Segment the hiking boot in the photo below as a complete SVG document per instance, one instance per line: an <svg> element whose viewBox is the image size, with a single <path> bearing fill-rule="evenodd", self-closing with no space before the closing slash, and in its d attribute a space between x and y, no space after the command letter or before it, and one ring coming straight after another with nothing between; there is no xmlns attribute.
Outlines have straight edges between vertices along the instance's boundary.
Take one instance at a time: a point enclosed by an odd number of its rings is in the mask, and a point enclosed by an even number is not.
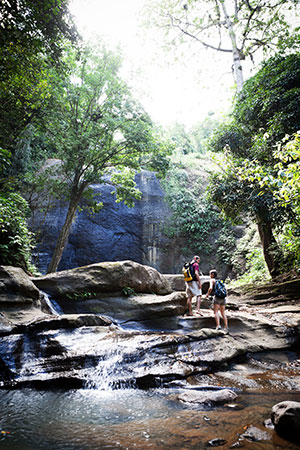
<svg viewBox="0 0 300 450"><path fill-rule="evenodd" d="M221 326L220 325L216 327L216 330L221 330Z"/></svg>
<svg viewBox="0 0 300 450"><path fill-rule="evenodd" d="M229 328L227 327L225 328L224 329L225 334L229 334Z"/></svg>

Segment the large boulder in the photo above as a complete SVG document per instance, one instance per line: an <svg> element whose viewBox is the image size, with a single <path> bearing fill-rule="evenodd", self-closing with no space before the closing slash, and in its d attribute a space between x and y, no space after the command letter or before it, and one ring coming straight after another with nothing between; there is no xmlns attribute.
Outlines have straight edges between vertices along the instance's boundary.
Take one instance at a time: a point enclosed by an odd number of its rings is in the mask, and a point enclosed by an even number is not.
<svg viewBox="0 0 300 450"><path fill-rule="evenodd" d="M173 291L185 291L186 288L183 275L181 274L164 274L165 279L166 278L170 285ZM202 275L201 277L200 275L202 286L202 293L205 294L207 293L209 287L210 277L207 275Z"/></svg>
<svg viewBox="0 0 300 450"><path fill-rule="evenodd" d="M271 419L278 434L285 438L289 440L296 440L300 442L300 403L292 401L283 401L273 406L271 413Z"/></svg>
<svg viewBox="0 0 300 450"><path fill-rule="evenodd" d="M39 291L30 278L21 268L10 266L0 266L0 303L33 303L34 301L39 299Z"/></svg>
<svg viewBox="0 0 300 450"><path fill-rule="evenodd" d="M41 298L39 289L34 284L26 273L21 268L9 266L0 266L0 306L1 310L0 317L0 333L7 333L17 324L31 321L45 316L41 309Z"/></svg>
<svg viewBox="0 0 300 450"><path fill-rule="evenodd" d="M137 293L152 293L160 295L168 294L172 292L171 286L165 278L155 269L149 266L145 266L132 261L128 261L108 262L98 263L69 270L67 270L32 279L32 280L37 287L55 298L78 296L88 296L88 294L96 294L110 292L119 292L125 289L131 288Z"/></svg>

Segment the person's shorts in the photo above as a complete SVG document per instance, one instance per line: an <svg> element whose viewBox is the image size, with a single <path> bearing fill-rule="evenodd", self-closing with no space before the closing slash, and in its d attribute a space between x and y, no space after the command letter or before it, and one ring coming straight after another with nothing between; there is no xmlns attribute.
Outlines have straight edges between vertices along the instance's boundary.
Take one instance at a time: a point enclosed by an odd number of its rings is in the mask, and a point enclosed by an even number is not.
<svg viewBox="0 0 300 450"><path fill-rule="evenodd" d="M221 305L225 305L226 303L226 297L224 298L219 297L215 296L214 295L213 302L214 304Z"/></svg>
<svg viewBox="0 0 300 450"><path fill-rule="evenodd" d="M194 281L190 281L192 282L186 282L186 293L188 297L198 296L202 295L202 291L198 286L198 282Z"/></svg>

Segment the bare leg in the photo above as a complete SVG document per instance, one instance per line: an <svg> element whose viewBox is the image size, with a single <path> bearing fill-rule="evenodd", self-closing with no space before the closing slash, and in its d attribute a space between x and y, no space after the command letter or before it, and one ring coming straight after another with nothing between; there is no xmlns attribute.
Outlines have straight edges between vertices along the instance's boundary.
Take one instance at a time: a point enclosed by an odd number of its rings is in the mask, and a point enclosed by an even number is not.
<svg viewBox="0 0 300 450"><path fill-rule="evenodd" d="M189 315L193 315L192 310L192 297L187 297L187 303L189 314Z"/></svg>
<svg viewBox="0 0 300 450"><path fill-rule="evenodd" d="M224 323L225 328L228 328L228 322L225 310L225 305L220 305L220 310Z"/></svg>
<svg viewBox="0 0 300 450"><path fill-rule="evenodd" d="M214 303L213 307L214 309L214 313L216 325L216 327L219 327L220 325L220 320L218 312L219 310L219 306L221 305L219 305L215 303Z"/></svg>
<svg viewBox="0 0 300 450"><path fill-rule="evenodd" d="M200 294L198 297L197 295L197 304L196 309L197 313L201 314L200 313L200 309L202 297Z"/></svg>

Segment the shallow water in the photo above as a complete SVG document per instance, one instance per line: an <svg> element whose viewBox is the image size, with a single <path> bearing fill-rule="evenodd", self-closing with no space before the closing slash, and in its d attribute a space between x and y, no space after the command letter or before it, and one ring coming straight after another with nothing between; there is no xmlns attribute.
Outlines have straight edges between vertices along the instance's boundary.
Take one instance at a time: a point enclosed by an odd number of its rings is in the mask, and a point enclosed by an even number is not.
<svg viewBox="0 0 300 450"><path fill-rule="evenodd" d="M274 392L244 393L240 394L235 405L223 406L211 408L192 407L179 403L176 397L180 391L176 389L142 391L138 390L126 390L104 391L96 390L56 391L39 391L26 389L19 391L0 391L1 418L0 423L1 432L0 448L4 450L60 450L133 449L143 450L150 449L209 449L208 441L217 438L225 439L228 443L216 448L228 449L234 444L245 449L260 450L296 450L300 447L279 438L274 431L264 426L264 421L269 418L271 407L279 401L288 400L300 401L300 392ZM260 441L239 438L251 426L261 430Z"/></svg>

